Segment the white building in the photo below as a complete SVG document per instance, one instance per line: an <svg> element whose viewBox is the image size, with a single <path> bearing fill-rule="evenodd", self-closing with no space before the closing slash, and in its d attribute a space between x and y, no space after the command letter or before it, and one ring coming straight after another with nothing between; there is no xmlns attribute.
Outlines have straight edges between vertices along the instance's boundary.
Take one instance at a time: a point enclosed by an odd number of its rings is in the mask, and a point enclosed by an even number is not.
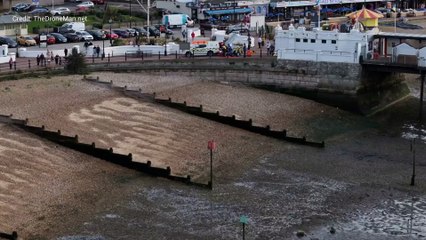
<svg viewBox="0 0 426 240"><path fill-rule="evenodd" d="M280 27L276 28L275 37L275 47L278 59L295 60L320 61L331 62L359 63L361 58L366 59L371 59L372 55L372 44L368 44L373 40L373 35L378 32L378 28L367 32L360 32L354 29L349 33L341 33L337 31L324 31L316 29L313 31L306 31L304 27L300 27L296 29L291 25L288 30L282 30Z"/></svg>
<svg viewBox="0 0 426 240"><path fill-rule="evenodd" d="M8 35L11 36L15 36L16 34L21 35L27 35L28 33L28 22L30 21L22 17L15 15L3 15L1 16L0 17L0 36Z"/></svg>

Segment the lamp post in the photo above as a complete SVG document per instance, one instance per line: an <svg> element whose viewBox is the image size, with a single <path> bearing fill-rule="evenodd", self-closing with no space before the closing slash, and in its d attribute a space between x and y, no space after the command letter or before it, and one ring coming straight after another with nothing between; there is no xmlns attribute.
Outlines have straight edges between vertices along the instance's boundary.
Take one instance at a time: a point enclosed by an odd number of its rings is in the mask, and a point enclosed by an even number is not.
<svg viewBox="0 0 426 240"><path fill-rule="evenodd" d="M234 13L234 21L237 22L236 9L236 0L234 0L234 9L233 7Z"/></svg>
<svg viewBox="0 0 426 240"><path fill-rule="evenodd" d="M150 0L147 0L147 39L149 43L150 32L150 28L149 30L150 26Z"/></svg>
<svg viewBox="0 0 426 240"><path fill-rule="evenodd" d="M110 45L112 45L112 20L110 17L109 21L110 27Z"/></svg>
<svg viewBox="0 0 426 240"><path fill-rule="evenodd" d="M208 148L210 151L210 179L209 184L211 191L213 188L213 152L216 148L216 142L214 140L210 140L209 142L208 140Z"/></svg>
<svg viewBox="0 0 426 240"><path fill-rule="evenodd" d="M16 51L16 57L19 57L19 48L18 37L19 29L15 29L15 34L17 46Z"/></svg>
<svg viewBox="0 0 426 240"><path fill-rule="evenodd" d="M105 32L102 39L103 41L102 40L103 44L103 48L101 58L102 61L105 57L105 39L106 37Z"/></svg>
<svg viewBox="0 0 426 240"><path fill-rule="evenodd" d="M129 8L130 22L130 28L132 28L132 0L130 0Z"/></svg>

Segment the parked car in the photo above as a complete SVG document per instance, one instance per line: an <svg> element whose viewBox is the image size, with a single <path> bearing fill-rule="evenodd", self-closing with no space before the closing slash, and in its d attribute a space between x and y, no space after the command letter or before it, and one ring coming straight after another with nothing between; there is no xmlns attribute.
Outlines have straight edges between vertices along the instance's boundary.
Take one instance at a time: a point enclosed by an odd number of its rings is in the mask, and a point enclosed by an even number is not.
<svg viewBox="0 0 426 240"><path fill-rule="evenodd" d="M50 45L51 44L55 44L56 42L56 41L55 37L50 34L45 35L47 36L46 42ZM39 36L35 36L34 39L37 43L38 45L40 42L40 34Z"/></svg>
<svg viewBox="0 0 426 240"><path fill-rule="evenodd" d="M35 40L30 36L20 36L17 38L18 42L19 45L28 46L33 46L37 44Z"/></svg>
<svg viewBox="0 0 426 240"><path fill-rule="evenodd" d="M66 15L70 14L71 12L69 8L63 7L59 7L61 8L57 8L50 11L50 12L53 16Z"/></svg>
<svg viewBox="0 0 426 240"><path fill-rule="evenodd" d="M64 33L63 36L66 37L68 43L69 42L76 42L80 41L80 38L76 33L72 32L67 32L69 33Z"/></svg>
<svg viewBox="0 0 426 240"><path fill-rule="evenodd" d="M139 27L135 27L133 28L137 33L138 31L139 36L147 36L147 32L146 28Z"/></svg>
<svg viewBox="0 0 426 240"><path fill-rule="evenodd" d="M162 33L165 33L167 35L172 35L174 34L172 30L168 28L164 25L155 25L155 28L159 30L161 34Z"/></svg>
<svg viewBox="0 0 426 240"><path fill-rule="evenodd" d="M112 39L114 40L119 38L119 37L118 35L114 33L110 33L109 31L104 31L104 33L106 37L106 39Z"/></svg>
<svg viewBox="0 0 426 240"><path fill-rule="evenodd" d="M49 10L46 8L37 8L33 10L28 13L30 15L44 16L50 14Z"/></svg>
<svg viewBox="0 0 426 240"><path fill-rule="evenodd" d="M125 30L118 29L115 29L111 31L116 34L121 38L129 38L130 36L130 34Z"/></svg>
<svg viewBox="0 0 426 240"><path fill-rule="evenodd" d="M9 48L15 48L19 45L14 40L8 37L0 37L0 45L6 44L6 46L7 44Z"/></svg>
<svg viewBox="0 0 426 240"><path fill-rule="evenodd" d="M86 1L84 2L83 2L77 5L77 7L87 7L89 8L94 7L94 3L90 1Z"/></svg>
<svg viewBox="0 0 426 240"><path fill-rule="evenodd" d="M13 12L14 11L19 12L24 12L29 10L31 6L31 4L25 3L19 3L15 5L11 8Z"/></svg>
<svg viewBox="0 0 426 240"><path fill-rule="evenodd" d="M64 43L68 42L66 37L59 33L51 33L51 34L55 39L55 43Z"/></svg>
<svg viewBox="0 0 426 240"><path fill-rule="evenodd" d="M135 34L137 34L135 29L131 28L125 30L129 33L130 37L133 37L137 35Z"/></svg>
<svg viewBox="0 0 426 240"><path fill-rule="evenodd" d="M89 10L90 12L90 8L89 7L81 6L79 7L77 7L75 11L76 14L78 15L82 15L88 12Z"/></svg>
<svg viewBox="0 0 426 240"><path fill-rule="evenodd" d="M156 28L153 26L151 26L147 29L149 29L149 34L150 36L159 37L160 35L160 31ZM146 27L145 28L146 30Z"/></svg>
<svg viewBox="0 0 426 240"><path fill-rule="evenodd" d="M94 37L87 32L85 31L78 31L74 33L78 34L76 35L79 36L80 41L89 41L94 40Z"/></svg>
<svg viewBox="0 0 426 240"><path fill-rule="evenodd" d="M88 33L93 36L94 40L102 40L106 38L104 33L100 30L87 30Z"/></svg>

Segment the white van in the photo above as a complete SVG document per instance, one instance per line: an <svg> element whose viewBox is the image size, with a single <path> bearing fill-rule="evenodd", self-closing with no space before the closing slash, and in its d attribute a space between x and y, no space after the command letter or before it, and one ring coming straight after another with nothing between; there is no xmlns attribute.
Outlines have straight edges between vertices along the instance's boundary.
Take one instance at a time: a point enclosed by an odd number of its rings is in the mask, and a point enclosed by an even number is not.
<svg viewBox="0 0 426 240"><path fill-rule="evenodd" d="M63 24L61 28L77 31L84 31L85 29L85 23L83 22L71 22Z"/></svg>

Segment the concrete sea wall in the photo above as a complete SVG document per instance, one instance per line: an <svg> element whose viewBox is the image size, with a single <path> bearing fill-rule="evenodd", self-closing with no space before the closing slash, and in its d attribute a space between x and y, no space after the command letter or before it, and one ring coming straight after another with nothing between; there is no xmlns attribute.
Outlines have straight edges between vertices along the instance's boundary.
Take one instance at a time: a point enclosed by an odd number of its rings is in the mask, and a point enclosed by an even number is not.
<svg viewBox="0 0 426 240"><path fill-rule="evenodd" d="M151 75L168 76L185 76L199 80L220 82L239 83L281 92L302 96L332 105L361 112L366 114L384 107L388 104L395 101L408 94L408 89L403 83L403 74L366 72L360 64L300 61L290 60L278 60L271 58L260 59L238 58L233 59L201 58L199 59L182 59L158 61L149 61L91 64L90 69L97 71L140 71Z"/></svg>

